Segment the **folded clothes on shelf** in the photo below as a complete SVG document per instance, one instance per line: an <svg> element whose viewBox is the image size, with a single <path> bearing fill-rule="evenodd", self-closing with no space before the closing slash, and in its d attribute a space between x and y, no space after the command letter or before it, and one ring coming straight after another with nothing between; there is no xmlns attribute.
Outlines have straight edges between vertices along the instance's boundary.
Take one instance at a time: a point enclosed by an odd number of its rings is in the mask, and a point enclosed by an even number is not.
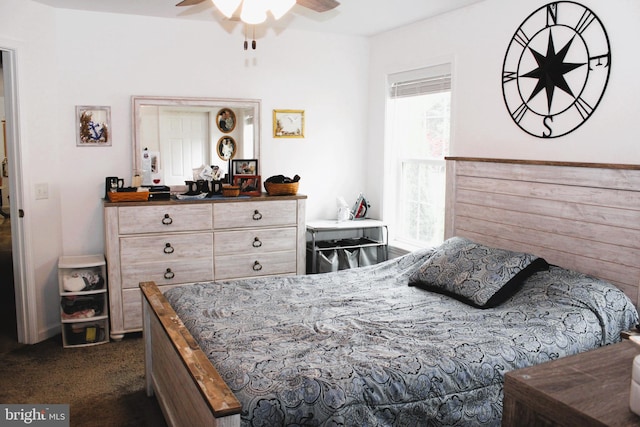
<svg viewBox="0 0 640 427"><path fill-rule="evenodd" d="M79 295L63 296L61 299L61 305L63 312L69 315L87 310L93 310L95 315L98 315L102 313L104 306L104 294L97 294L93 295Z"/></svg>
<svg viewBox="0 0 640 427"><path fill-rule="evenodd" d="M101 275L91 270L74 270L71 274L64 277L63 282L63 287L66 292L77 292L101 289L104 285L104 280Z"/></svg>
<svg viewBox="0 0 640 427"><path fill-rule="evenodd" d="M61 317L65 320L78 319L90 318L95 316L97 312L93 309L85 309L69 314L63 312Z"/></svg>

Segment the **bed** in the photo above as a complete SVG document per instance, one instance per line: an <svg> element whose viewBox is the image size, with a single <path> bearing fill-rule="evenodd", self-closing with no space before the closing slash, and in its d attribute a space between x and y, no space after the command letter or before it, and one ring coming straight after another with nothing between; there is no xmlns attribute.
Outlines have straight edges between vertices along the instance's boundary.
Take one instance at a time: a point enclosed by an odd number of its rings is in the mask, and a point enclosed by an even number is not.
<svg viewBox="0 0 640 427"><path fill-rule="evenodd" d="M497 161L478 159L449 159L447 241L439 248L428 248L372 267L314 276L283 277L189 285L161 294L153 283L143 283L147 392L156 394L169 425L498 425L501 417L503 376L506 371L547 361L618 341L620 332L637 324L638 269L640 212L637 190L640 186L640 170L630 167Z"/></svg>

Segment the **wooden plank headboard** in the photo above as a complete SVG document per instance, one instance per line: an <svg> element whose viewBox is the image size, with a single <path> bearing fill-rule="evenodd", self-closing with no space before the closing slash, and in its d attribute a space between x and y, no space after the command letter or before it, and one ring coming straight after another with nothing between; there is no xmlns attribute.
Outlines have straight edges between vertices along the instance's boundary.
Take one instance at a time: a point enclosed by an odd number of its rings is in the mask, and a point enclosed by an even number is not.
<svg viewBox="0 0 640 427"><path fill-rule="evenodd" d="M447 159L447 214L444 237L463 236L488 245L532 253L544 258L550 263L599 277L617 285L638 305L640 282L640 165L617 165L487 159L451 157Z"/></svg>

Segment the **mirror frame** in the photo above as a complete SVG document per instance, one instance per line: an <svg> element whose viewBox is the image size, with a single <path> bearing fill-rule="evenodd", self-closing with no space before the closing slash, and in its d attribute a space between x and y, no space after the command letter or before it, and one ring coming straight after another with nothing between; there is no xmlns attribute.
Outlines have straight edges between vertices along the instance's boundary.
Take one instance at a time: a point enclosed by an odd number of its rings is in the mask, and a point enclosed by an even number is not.
<svg viewBox="0 0 640 427"><path fill-rule="evenodd" d="M218 98L198 97L178 97L156 96L132 96L131 100L132 112L132 121L133 171L132 176L138 174L142 175L142 165L141 158L142 148L139 143L140 139L141 125L140 121L139 108L146 105L159 106L191 106L221 108L253 108L254 112L254 152L252 158L260 159L261 131L261 100L255 99ZM171 192L182 191L187 186L174 186L170 186Z"/></svg>

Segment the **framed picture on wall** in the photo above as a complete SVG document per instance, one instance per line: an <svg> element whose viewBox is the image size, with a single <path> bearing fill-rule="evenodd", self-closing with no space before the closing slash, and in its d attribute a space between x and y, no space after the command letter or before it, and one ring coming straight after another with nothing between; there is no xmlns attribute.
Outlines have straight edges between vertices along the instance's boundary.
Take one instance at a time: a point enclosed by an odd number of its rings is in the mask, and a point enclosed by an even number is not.
<svg viewBox="0 0 640 427"><path fill-rule="evenodd" d="M235 139L229 136L223 136L218 140L217 144L217 148L216 150L219 158L226 161L233 159L236 153L237 147Z"/></svg>
<svg viewBox="0 0 640 427"><path fill-rule="evenodd" d="M240 195L259 196L261 195L261 177L258 175L242 175L238 176L233 176L233 185L240 187Z"/></svg>
<svg viewBox="0 0 640 427"><path fill-rule="evenodd" d="M221 132L228 133L234 130L236 125L236 117L234 112L229 108L222 108L217 114L216 121L218 128Z"/></svg>
<svg viewBox="0 0 640 427"><path fill-rule="evenodd" d="M304 110L273 110L273 138L304 138Z"/></svg>
<svg viewBox="0 0 640 427"><path fill-rule="evenodd" d="M112 146L111 138L110 111L110 107L106 106L76 106L76 146Z"/></svg>

